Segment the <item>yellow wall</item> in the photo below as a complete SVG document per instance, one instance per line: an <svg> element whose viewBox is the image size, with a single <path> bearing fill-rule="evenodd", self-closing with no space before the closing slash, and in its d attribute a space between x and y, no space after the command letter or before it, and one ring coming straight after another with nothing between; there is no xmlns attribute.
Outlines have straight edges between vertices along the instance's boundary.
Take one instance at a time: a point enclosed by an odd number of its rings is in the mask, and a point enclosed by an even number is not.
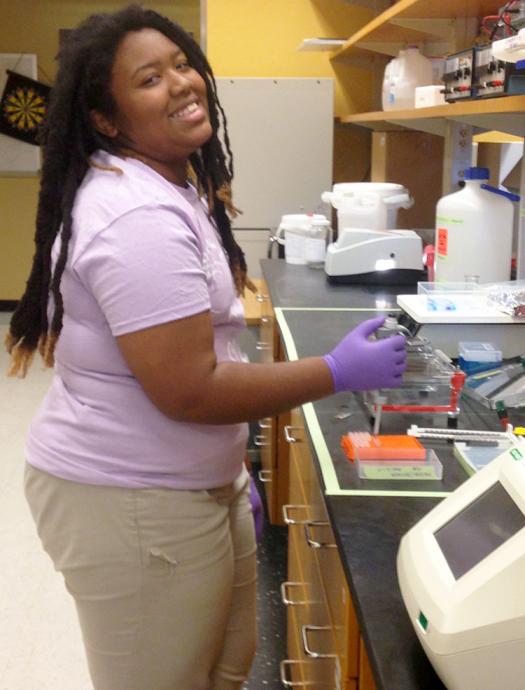
<svg viewBox="0 0 525 690"><path fill-rule="evenodd" d="M206 31L207 55L216 76L229 76L334 77L335 93L334 112L336 116L373 109L372 78L368 69L359 69L343 63L331 63L329 52L308 52L296 50L304 38L325 37L345 39L371 19L370 11L339 0L207 0ZM363 180L369 170L370 160L370 136L367 131L336 126L334 132L334 182Z"/></svg>
<svg viewBox="0 0 525 690"><path fill-rule="evenodd" d="M95 12L110 12L125 6L128 2L100 0L0 0L0 52L11 53L37 53L39 70L39 80L50 84L56 72L54 60L58 47L58 29L63 28L74 28L82 19ZM14 300L21 297L29 271L33 250L33 239L39 181L38 177L12 177L0 176L0 300ZM199 0L157 0L141 2L143 6L150 7L179 22L198 39L200 27Z"/></svg>
<svg viewBox="0 0 525 690"><path fill-rule="evenodd" d="M336 65L334 74L329 52L304 52L296 50L304 38L321 37L347 38L370 19L370 11L351 5L341 0L235 0L207 0L207 54L214 72L219 76L260 76L336 77L335 88L335 115L368 110L371 94L367 84L369 77L367 70L353 68L347 65Z"/></svg>

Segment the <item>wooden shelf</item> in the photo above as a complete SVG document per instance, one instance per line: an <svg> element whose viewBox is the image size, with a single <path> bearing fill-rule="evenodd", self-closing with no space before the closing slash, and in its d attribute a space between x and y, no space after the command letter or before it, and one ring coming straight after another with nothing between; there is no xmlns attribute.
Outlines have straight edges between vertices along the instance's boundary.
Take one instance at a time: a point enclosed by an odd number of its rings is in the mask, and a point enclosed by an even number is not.
<svg viewBox="0 0 525 690"><path fill-rule="evenodd" d="M398 2L372 20L348 39L342 47L333 53L332 60L343 61L363 54L380 53L388 55L396 55L399 49L409 44L436 43L448 43L452 40L457 40L457 21L471 19L497 13L502 4L502 0L398 0Z"/></svg>
<svg viewBox="0 0 525 690"><path fill-rule="evenodd" d="M495 130L518 136L525 136L525 96L521 95L463 102L418 109L361 113L345 116L340 119L341 124L356 125L379 131L402 128L416 130L445 136L447 121L463 122L484 131Z"/></svg>

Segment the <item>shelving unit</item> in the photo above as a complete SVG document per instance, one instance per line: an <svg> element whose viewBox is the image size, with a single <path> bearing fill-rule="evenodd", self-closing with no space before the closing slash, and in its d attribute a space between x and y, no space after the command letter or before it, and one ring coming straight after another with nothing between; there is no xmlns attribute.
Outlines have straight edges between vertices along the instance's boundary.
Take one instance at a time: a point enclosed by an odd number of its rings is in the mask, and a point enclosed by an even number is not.
<svg viewBox="0 0 525 690"><path fill-rule="evenodd" d="M426 55L444 55L472 46L479 30L479 19L484 16L497 14L503 4L502 0L398 0L395 4L374 18L349 38L342 47L331 54L332 62L368 61L372 68L408 45L417 44ZM491 131L508 134L517 137L525 137L525 95L459 102L433 107L407 110L354 113L340 117L341 124L364 127L374 131L411 130L442 136L445 141L442 193L447 193L456 187L459 172L470 164L471 146L475 135ZM521 168L521 197L517 238L517 278L525 279L525 169L524 156Z"/></svg>
<svg viewBox="0 0 525 690"><path fill-rule="evenodd" d="M437 48L436 44L440 44L441 52L458 50L467 45L475 32L478 18L482 16L496 13L502 4L502 0L399 0L396 4L386 10L371 21L347 40L345 44L333 54L332 59L336 61L346 61L364 54L381 54L389 56L397 55L399 49L412 44Z"/></svg>
<svg viewBox="0 0 525 690"><path fill-rule="evenodd" d="M395 111L384 111L353 114L341 118L341 123L346 124L360 125L374 130L382 130L391 129L395 126L446 136L447 121L464 123L483 130L496 130L519 136L525 136L525 96L521 95L480 100L467 101L425 108Z"/></svg>

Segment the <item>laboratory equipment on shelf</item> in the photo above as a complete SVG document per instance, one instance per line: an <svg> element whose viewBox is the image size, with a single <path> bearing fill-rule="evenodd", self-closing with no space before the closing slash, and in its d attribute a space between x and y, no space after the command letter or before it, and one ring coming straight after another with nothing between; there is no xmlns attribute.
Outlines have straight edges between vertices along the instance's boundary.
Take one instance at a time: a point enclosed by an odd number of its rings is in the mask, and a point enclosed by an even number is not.
<svg viewBox="0 0 525 690"><path fill-rule="evenodd" d="M444 415L447 425L455 425L460 411L460 396L466 376L459 368L453 365L449 357L439 350L435 350L428 339L409 335L407 339L407 364L401 387L362 392L363 400L373 420L373 434L379 434L383 413L404 413ZM387 319L383 328L378 330L378 337L387 337L394 332L407 332L393 319Z"/></svg>
<svg viewBox="0 0 525 690"><path fill-rule="evenodd" d="M519 63L525 60L525 27L522 27L515 35L492 42L492 53L496 59L512 63Z"/></svg>
<svg viewBox="0 0 525 690"><path fill-rule="evenodd" d="M525 674L525 598L522 593L525 574L525 447L517 440L514 445L466 481L436 506L402 537L397 557L397 574L403 600L417 636L432 665L448 690L523 690Z"/></svg>
<svg viewBox="0 0 525 690"><path fill-rule="evenodd" d="M519 200L519 196L491 186L486 183L490 176L488 168L472 167L466 169L464 175L465 185L463 189L443 197L439 200L436 209L435 246L435 280L440 282L463 281L466 275L476 275L480 283L507 281L511 277L512 244L514 209L512 202Z"/></svg>
<svg viewBox="0 0 525 690"><path fill-rule="evenodd" d="M474 93L473 83L474 65L474 52L472 48L468 48L459 52L446 57L443 77L444 87L444 94L446 102L454 102L458 100L470 99Z"/></svg>

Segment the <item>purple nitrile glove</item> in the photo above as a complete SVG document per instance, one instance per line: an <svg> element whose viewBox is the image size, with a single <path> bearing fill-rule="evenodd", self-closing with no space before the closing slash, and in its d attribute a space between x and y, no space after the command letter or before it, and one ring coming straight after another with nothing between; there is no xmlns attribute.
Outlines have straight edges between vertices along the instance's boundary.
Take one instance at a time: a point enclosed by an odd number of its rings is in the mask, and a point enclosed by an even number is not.
<svg viewBox="0 0 525 690"><path fill-rule="evenodd" d="M256 541L258 545L262 537L264 526L264 510L262 501L252 476L250 476L250 500L255 527Z"/></svg>
<svg viewBox="0 0 525 690"><path fill-rule="evenodd" d="M384 315L365 321L349 332L329 354L323 356L330 369L334 383L334 392L371 390L383 388L392 388L400 385L402 381L402 374L406 367L406 342L404 336L400 335L391 336L383 339L373 340L368 339L385 321Z"/></svg>

